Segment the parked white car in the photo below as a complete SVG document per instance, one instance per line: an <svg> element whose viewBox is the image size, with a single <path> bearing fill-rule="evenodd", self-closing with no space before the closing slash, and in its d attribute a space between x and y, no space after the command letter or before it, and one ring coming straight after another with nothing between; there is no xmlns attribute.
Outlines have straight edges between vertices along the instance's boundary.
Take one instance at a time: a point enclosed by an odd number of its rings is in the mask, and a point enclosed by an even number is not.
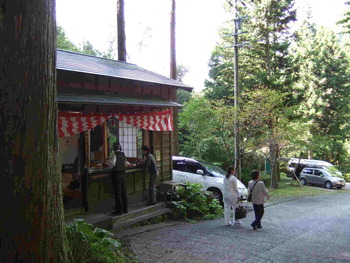
<svg viewBox="0 0 350 263"><path fill-rule="evenodd" d="M200 162L194 159L178 156L172 156L173 166L173 181L181 183L198 183L204 186L206 190L213 192L215 197L222 205L223 199L223 180L226 173L223 169L211 163L202 161ZM246 200L248 193L247 189L243 183L238 180L238 190L242 200Z"/></svg>

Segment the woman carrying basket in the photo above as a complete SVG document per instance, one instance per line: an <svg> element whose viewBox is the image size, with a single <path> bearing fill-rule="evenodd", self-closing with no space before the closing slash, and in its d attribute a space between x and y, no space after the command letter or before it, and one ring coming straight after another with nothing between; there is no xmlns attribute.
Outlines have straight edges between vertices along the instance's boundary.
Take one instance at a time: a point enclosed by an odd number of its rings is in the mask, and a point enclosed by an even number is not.
<svg viewBox="0 0 350 263"><path fill-rule="evenodd" d="M236 173L234 167L229 167L225 176L223 184L224 188L223 194L224 208L224 216L225 224L226 226L230 226L233 224L233 220L231 223L231 214L233 214L233 216L232 220L235 219L235 210L237 207L237 203L239 198L239 194L237 184L237 179L235 176ZM237 220L235 220L235 221L234 225L242 223Z"/></svg>

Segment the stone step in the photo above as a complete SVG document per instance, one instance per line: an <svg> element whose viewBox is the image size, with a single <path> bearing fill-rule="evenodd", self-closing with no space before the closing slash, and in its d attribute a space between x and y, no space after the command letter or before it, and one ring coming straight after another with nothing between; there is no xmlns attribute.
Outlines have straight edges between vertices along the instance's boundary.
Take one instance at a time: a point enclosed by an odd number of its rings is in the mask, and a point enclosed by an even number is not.
<svg viewBox="0 0 350 263"><path fill-rule="evenodd" d="M113 227L113 219L112 217L105 214L90 214L80 218L85 220L88 223L100 228L107 229L112 229Z"/></svg>
<svg viewBox="0 0 350 263"><path fill-rule="evenodd" d="M151 219L156 217L168 214L172 214L173 212L173 210L169 208L163 208L161 209L155 210L151 212L142 214L140 214L137 216L131 217L125 220L126 219L122 220L115 219L114 223L113 224L113 231L116 232L127 227L129 227L138 223L142 223L143 222Z"/></svg>
<svg viewBox="0 0 350 263"><path fill-rule="evenodd" d="M83 212L79 214L74 214L65 218L66 223L74 222L74 219L84 219L88 223L92 224L97 227L107 229L107 230L124 228L128 226L148 220L152 218L166 214L172 213L174 211L171 209L166 207L166 202L161 202L151 206L146 206L143 204L138 204L130 207L128 213L121 215L117 216L113 216L109 213L87 213Z"/></svg>
<svg viewBox="0 0 350 263"><path fill-rule="evenodd" d="M113 224L118 223L129 220L130 219L144 215L149 214L155 211L162 210L160 209L166 208L166 203L165 203L161 202L163 203L158 203L154 205L150 206L146 206L138 207L134 208L130 207L129 212L125 214L117 216L113 216Z"/></svg>

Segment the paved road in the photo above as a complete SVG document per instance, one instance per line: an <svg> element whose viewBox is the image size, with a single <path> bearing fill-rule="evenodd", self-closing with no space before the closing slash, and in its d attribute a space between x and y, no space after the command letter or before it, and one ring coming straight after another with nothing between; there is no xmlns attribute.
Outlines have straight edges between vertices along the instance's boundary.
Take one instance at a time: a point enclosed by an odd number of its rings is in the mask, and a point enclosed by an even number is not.
<svg viewBox="0 0 350 263"><path fill-rule="evenodd" d="M253 213L249 213L241 226L225 227L222 220L205 221L194 224L187 223L141 233L128 237L132 249L136 254L140 262L145 263L151 262L164 263L176 262L180 263L233 262L304 262L315 262L319 263L326 262L350 262L350 191L345 191L341 194L303 198L270 206L266 208L263 220L263 229L255 231L250 227L253 217Z"/></svg>

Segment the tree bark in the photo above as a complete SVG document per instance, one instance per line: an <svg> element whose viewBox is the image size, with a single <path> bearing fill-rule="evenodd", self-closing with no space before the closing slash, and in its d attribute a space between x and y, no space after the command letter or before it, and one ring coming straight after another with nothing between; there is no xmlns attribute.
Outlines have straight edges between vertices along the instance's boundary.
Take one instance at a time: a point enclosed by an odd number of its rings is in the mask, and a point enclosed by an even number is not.
<svg viewBox="0 0 350 263"><path fill-rule="evenodd" d="M175 0L171 0L172 2L170 20L170 78L173 79L177 80L177 74L176 53L176 4ZM178 108L174 108L173 112L174 116L173 121L174 119L174 121L173 125L174 129L172 133L172 138L174 147L173 148L173 155L179 155L178 138Z"/></svg>
<svg viewBox="0 0 350 263"><path fill-rule="evenodd" d="M55 0L0 0L0 122L2 126L0 141L0 175L1 187L0 210L0 262L68 262L67 241L65 233L60 173L58 167L57 111L56 94L56 31Z"/></svg>
<svg viewBox="0 0 350 263"><path fill-rule="evenodd" d="M124 0L118 0L117 3L117 21L118 41L118 60L121 61L125 61L126 63L126 41L125 24L124 5Z"/></svg>
<svg viewBox="0 0 350 263"><path fill-rule="evenodd" d="M271 179L270 188L273 189L277 189L278 187L278 173L277 168L278 150L278 144L274 143L276 142L271 142L269 146L270 153L271 171Z"/></svg>
<svg viewBox="0 0 350 263"><path fill-rule="evenodd" d="M170 27L170 54L170 78L172 79L176 79L177 72L176 59L176 13L176 4L175 0L172 0L171 16Z"/></svg>

